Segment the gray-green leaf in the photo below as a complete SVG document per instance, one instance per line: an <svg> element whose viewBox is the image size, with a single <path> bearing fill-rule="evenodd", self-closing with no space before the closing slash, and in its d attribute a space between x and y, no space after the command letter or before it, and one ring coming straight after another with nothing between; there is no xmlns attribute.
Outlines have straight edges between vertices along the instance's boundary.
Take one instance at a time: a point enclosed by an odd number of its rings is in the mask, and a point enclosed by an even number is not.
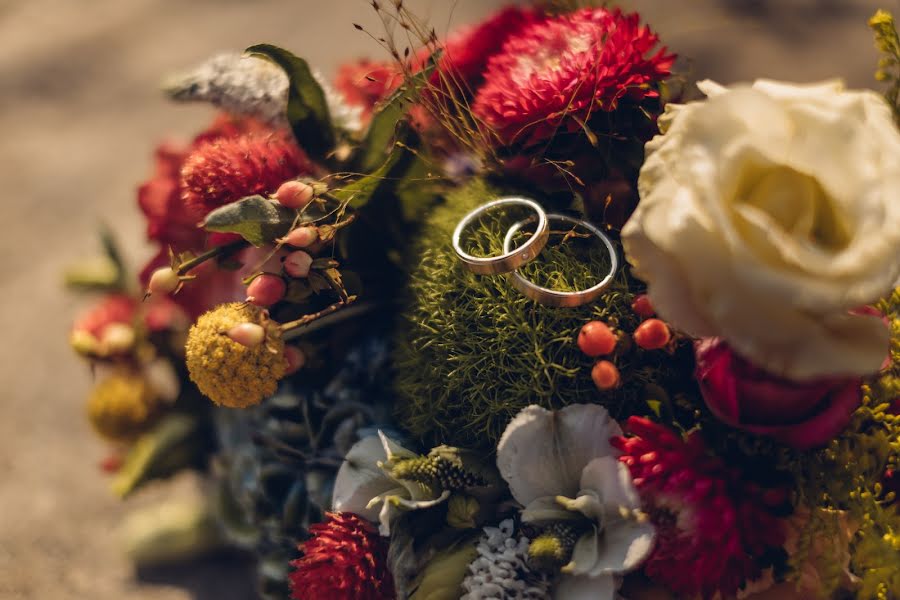
<svg viewBox="0 0 900 600"><path fill-rule="evenodd" d="M227 233L236 233L255 246L259 246L274 242L288 233L299 216L296 210L287 208L278 203L258 195L254 195L216 209L207 215L202 227L209 231Z"/></svg>

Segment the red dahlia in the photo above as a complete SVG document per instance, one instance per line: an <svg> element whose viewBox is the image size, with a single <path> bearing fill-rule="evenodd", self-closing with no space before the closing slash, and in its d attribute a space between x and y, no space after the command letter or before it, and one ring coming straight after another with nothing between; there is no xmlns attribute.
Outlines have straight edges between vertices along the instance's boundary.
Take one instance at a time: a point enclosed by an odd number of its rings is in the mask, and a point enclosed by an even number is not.
<svg viewBox="0 0 900 600"><path fill-rule="evenodd" d="M325 522L313 525L309 529L311 538L300 546L303 557L291 563L296 570L289 574L292 596L296 600L322 599L335 600L391 600L395 597L392 577L387 566L387 544L370 523L351 513L327 513Z"/></svg>
<svg viewBox="0 0 900 600"><path fill-rule="evenodd" d="M638 101L659 95L652 85L668 76L675 57L661 48L651 55L660 38L647 27L641 25L638 13L624 14L599 8L585 8L572 13L534 23L508 39L501 51L490 59L485 74L485 84L477 93L473 107L474 114L494 128L503 144L516 142L535 143L551 137L557 129L574 132L597 111L614 111L622 100Z"/></svg>
<svg viewBox="0 0 900 600"><path fill-rule="evenodd" d="M206 236L204 231L198 228L196 215L184 205L180 185L181 166L193 150L203 143L239 135L253 131L262 131L263 127L251 119L237 119L221 114L207 129L202 132L188 145L165 143L156 149L156 169L153 176L138 188L138 203L147 220L147 235L150 240L157 241L178 251L198 250L203 248Z"/></svg>
<svg viewBox="0 0 900 600"><path fill-rule="evenodd" d="M617 437L610 442L623 453L620 459L629 468L645 508L657 529L657 545L644 567L646 574L681 597L732 597L745 583L761 576L761 560L769 549L782 547L784 540L783 524L772 512L787 498L782 490L765 490L743 478L738 470L730 468L718 458L710 454L696 431L684 439L667 428L641 417L631 417L625 430L636 437Z"/></svg>
<svg viewBox="0 0 900 600"><path fill-rule="evenodd" d="M282 183L299 175L311 172L311 163L304 153L286 133L249 133L235 137L221 138L201 143L186 159L181 169L181 186L182 199L195 220L199 221L214 209L250 195L273 193Z"/></svg>

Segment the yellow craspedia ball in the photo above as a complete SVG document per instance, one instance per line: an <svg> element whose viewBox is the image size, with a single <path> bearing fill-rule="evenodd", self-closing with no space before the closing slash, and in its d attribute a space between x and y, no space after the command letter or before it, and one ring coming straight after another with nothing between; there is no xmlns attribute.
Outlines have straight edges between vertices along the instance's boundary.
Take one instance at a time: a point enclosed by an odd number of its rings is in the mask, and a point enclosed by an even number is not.
<svg viewBox="0 0 900 600"><path fill-rule="evenodd" d="M202 315L190 329L186 346L186 360L190 377L197 385L201 392L217 404L234 408L244 408L257 404L276 391L277 383L285 374L284 342L277 325L268 319L266 311L249 303L229 303L217 307ZM261 326L265 333L264 338L258 343L246 345L233 340L235 328L248 323Z"/></svg>
<svg viewBox="0 0 900 600"><path fill-rule="evenodd" d="M92 392L87 405L88 418L96 431L106 439L116 442L128 442L148 429L157 415L160 407L158 395L144 377L136 373L124 372L117 372L97 384Z"/></svg>

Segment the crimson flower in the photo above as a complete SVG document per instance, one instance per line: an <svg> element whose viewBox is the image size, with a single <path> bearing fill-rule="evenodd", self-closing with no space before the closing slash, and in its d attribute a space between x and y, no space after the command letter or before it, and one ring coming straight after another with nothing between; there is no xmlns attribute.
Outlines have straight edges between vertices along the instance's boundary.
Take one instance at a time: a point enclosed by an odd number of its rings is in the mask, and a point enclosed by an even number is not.
<svg viewBox="0 0 900 600"><path fill-rule="evenodd" d="M393 63L361 59L356 61L342 64L338 69L334 82L335 88L343 95L344 99L349 105L361 108L363 121L368 121L371 117L374 107L388 96L403 83L403 75Z"/></svg>
<svg viewBox="0 0 900 600"><path fill-rule="evenodd" d="M202 132L189 144L164 143L157 148L155 153L156 163L154 175L138 188L138 203L147 220L147 238L178 251L198 250L204 247L206 235L197 225L196 214L184 204L180 182L182 166L192 151L202 144L220 139L233 137L255 131L267 131L261 124L249 119L237 119L221 114L207 129Z"/></svg>
<svg viewBox="0 0 900 600"><path fill-rule="evenodd" d="M109 325L118 324L133 325L138 309L138 302L132 297L120 294L111 294L106 296L97 304L91 307L76 320L73 326L73 332L83 332L101 340L104 332Z"/></svg>
<svg viewBox="0 0 900 600"><path fill-rule="evenodd" d="M799 449L808 449L826 444L846 428L861 400L861 379L857 377L819 378L811 381L797 382L770 374L739 356L721 339L711 338L698 342L695 347L696 363L696 377L706 404L717 417L729 425L757 434L771 437L783 443Z"/></svg>
<svg viewBox="0 0 900 600"><path fill-rule="evenodd" d="M304 555L291 563L296 570L289 575L292 597L296 600L318 599L339 600L393 600L395 596L392 576L387 565L387 544L372 524L352 513L326 513L325 521L309 527L310 539L299 546Z"/></svg>
<svg viewBox="0 0 900 600"><path fill-rule="evenodd" d="M675 57L662 48L651 54L659 41L658 36L640 22L639 14L596 8L586 8L561 16L535 22L509 38L499 53L490 58L485 73L485 84L476 95L472 112L496 131L501 143L508 145L518 142L537 143L552 137L557 130L576 131L598 111L614 111L622 100L638 102L645 98L659 96L654 84L668 77Z"/></svg>
<svg viewBox="0 0 900 600"><path fill-rule="evenodd" d="M284 182L295 177L312 171L312 163L287 133L247 133L235 137L221 138L200 143L185 160L181 168L180 188L185 207L197 222L214 209L250 195L272 193Z"/></svg>
<svg viewBox="0 0 900 600"><path fill-rule="evenodd" d="M772 512L786 501L785 491L776 489L766 490L747 480L739 470L730 467L709 452L697 431L684 438L663 426L641 417L630 417L625 429L635 437L615 437L610 442L623 453L620 459L629 468L644 507L657 530L657 545L644 567L649 577L682 597L700 596L707 600L716 596L731 597L747 582L759 578L764 555L771 549L782 548L785 536L783 524Z"/></svg>

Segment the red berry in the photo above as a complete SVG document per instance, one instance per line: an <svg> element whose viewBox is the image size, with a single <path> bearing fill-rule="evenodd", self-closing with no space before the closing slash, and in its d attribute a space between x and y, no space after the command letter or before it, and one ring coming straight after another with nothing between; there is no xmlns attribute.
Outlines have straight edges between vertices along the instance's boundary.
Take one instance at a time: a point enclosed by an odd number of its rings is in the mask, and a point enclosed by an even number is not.
<svg viewBox="0 0 900 600"><path fill-rule="evenodd" d="M609 327L604 323L600 321L591 321L584 325L579 332L577 343L581 351L588 356L594 357L611 353L615 348L617 341L617 337Z"/></svg>
<svg viewBox="0 0 900 600"><path fill-rule="evenodd" d="M256 277L247 287L248 301L258 306L265 307L271 306L283 298L286 291L286 285L282 277L266 274Z"/></svg>
<svg viewBox="0 0 900 600"><path fill-rule="evenodd" d="M281 204L289 208L302 209L314 198L314 190L312 186L300 181L287 181L280 186L274 194L274 198Z"/></svg>
<svg viewBox="0 0 900 600"><path fill-rule="evenodd" d="M642 294L635 297L632 303L631 308L636 315L642 318L648 318L654 316L655 312L651 303L648 295Z"/></svg>
<svg viewBox="0 0 900 600"><path fill-rule="evenodd" d="M592 369L591 374L592 379L598 389L604 391L612 389L618 386L620 382L620 374L618 369L612 362L604 360L596 363Z"/></svg>
<svg viewBox="0 0 900 600"><path fill-rule="evenodd" d="M634 339L638 346L646 350L653 350L665 347L669 342L671 338L671 333L669 328L666 323L658 319L653 318L645 321L638 326L633 335Z"/></svg>
<svg viewBox="0 0 900 600"><path fill-rule="evenodd" d="M150 278L148 286L150 293L154 294L165 295L169 294L175 291L180 284L180 279L176 271L170 267L163 267L154 271Z"/></svg>
<svg viewBox="0 0 900 600"><path fill-rule="evenodd" d="M297 371L305 365L307 358L305 352L294 346L286 346L284 352L284 356L287 363L286 374L291 374Z"/></svg>

